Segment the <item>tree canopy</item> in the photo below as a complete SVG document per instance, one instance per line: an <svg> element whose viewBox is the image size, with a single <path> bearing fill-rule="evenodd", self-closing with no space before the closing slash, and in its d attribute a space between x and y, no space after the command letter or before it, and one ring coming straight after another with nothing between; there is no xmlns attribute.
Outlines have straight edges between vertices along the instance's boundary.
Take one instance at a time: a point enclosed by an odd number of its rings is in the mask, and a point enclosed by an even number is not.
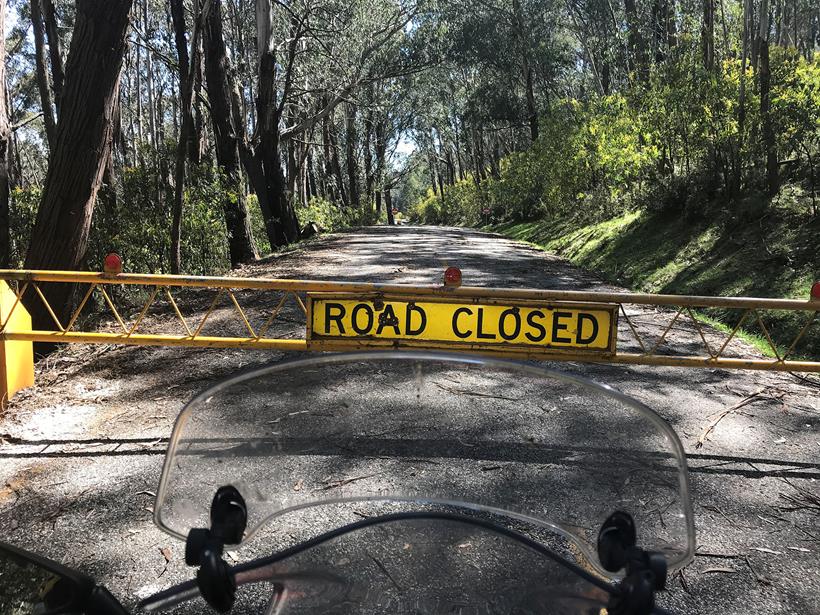
<svg viewBox="0 0 820 615"><path fill-rule="evenodd" d="M444 0L124 0L100 6L87 0L6 0L5 88L8 110L5 130L0 107L0 178L2 255L8 265L96 268L104 253L117 250L134 271L209 273L241 264L297 240L308 221L326 228L410 218L420 221L471 224L554 216L567 212L593 218L647 204L689 215L707 215L714 208L749 216L759 212L787 186L799 194L807 216L817 215L817 159L820 148L820 9L810 0ZM91 24L113 37L112 56L96 66L82 35Z"/></svg>

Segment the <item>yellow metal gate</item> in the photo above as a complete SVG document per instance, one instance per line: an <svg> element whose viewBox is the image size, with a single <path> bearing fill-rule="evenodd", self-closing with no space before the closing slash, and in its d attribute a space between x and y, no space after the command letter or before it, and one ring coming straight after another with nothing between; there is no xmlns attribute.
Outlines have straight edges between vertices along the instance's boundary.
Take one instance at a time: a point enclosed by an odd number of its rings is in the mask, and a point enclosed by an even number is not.
<svg viewBox="0 0 820 615"><path fill-rule="evenodd" d="M378 284L334 281L7 270L0 270L0 337L4 399L33 381L31 342L86 343L202 347L232 347L302 351L408 347L493 354L529 359L600 362L615 364L820 372L820 362L793 356L801 341L817 335L820 300L711 297L432 285ZM771 311L790 311L800 323L791 342L784 347L775 344L765 318ZM47 300L48 284L76 284L76 309L63 321ZM735 343L742 328L752 328L767 342L773 356L764 357L748 344ZM697 311L717 308L735 324L722 332L704 324ZM50 316L49 328L33 330L22 300L41 305ZM111 318L99 318L100 306Z"/></svg>

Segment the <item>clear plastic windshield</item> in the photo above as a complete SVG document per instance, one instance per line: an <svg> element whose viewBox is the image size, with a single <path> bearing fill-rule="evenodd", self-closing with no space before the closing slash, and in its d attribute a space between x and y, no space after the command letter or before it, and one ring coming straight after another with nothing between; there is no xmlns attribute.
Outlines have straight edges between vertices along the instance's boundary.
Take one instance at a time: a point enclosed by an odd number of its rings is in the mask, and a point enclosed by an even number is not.
<svg viewBox="0 0 820 615"><path fill-rule="evenodd" d="M502 520L526 531L550 530L572 541L574 555L600 569L594 547L600 525L615 509L630 513L636 521L639 546L664 552L672 568L688 563L694 552L693 520L682 446L669 426L645 406L604 386L530 364L438 354L371 353L327 356L278 365L233 378L201 394L185 407L175 424L154 509L157 526L183 540L191 528L208 528L210 503L218 487L232 485L240 491L248 507L247 542L260 528L302 522L315 535L367 516L400 510L461 510Z"/></svg>

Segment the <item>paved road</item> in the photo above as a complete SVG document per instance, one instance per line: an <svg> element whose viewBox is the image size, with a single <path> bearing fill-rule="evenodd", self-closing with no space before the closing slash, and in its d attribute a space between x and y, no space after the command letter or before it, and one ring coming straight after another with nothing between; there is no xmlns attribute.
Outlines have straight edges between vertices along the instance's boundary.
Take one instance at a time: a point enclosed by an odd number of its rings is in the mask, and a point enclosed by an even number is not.
<svg viewBox="0 0 820 615"><path fill-rule="evenodd" d="M37 366L37 386L17 396L0 424L0 537L78 567L100 579L130 606L140 597L191 576L182 560L183 546L153 527L151 512L167 437L180 406L208 385L237 370L282 361L284 354L253 351L73 346L62 350ZM681 612L714 613L820 613L820 511L800 491L820 496L820 391L783 374L566 364L561 368L607 383L655 408L675 428L687 450L693 485L699 556L685 571L672 579L664 604ZM446 265L460 265L467 285L595 290L616 289L562 260L500 237L459 229L401 227L368 229L326 237L299 250L246 267L239 275L419 283L437 282ZM702 449L694 446L711 416L744 402L722 420ZM645 310L638 319L645 328L662 326L671 315ZM295 537L305 531L296 520L282 524L280 538ZM300 324L286 313L277 331L283 335L295 334ZM214 314L215 323L227 318L230 306ZM684 339L698 334L685 328L675 334ZM151 315L158 323L169 314ZM191 308L205 311L207 303Z"/></svg>

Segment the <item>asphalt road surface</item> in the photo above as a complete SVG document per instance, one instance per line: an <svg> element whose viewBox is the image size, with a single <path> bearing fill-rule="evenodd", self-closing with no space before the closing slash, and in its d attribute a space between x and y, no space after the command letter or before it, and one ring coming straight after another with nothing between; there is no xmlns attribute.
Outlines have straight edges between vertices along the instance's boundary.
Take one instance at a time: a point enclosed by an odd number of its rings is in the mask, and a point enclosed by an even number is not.
<svg viewBox="0 0 820 615"><path fill-rule="evenodd" d="M80 569L98 579L131 609L138 599L193 576L184 563L183 544L153 527L152 514L165 449L174 419L186 401L215 382L238 371L295 358L278 352L76 345L64 348L37 365L37 385L17 395L0 423L0 535L3 539ZM550 365L607 384L649 405L670 423L685 446L692 485L698 547L695 562L671 577L662 605L680 613L820 613L820 461L820 390L789 375L720 370L568 364ZM445 266L460 266L466 285L584 290L619 290L560 259L497 236L454 228L379 227L325 237L297 250L244 268L238 275L379 282L438 283ZM316 517L292 515L279 520L268 536L271 545L288 546L320 527ZM481 458L462 440L460 462L481 462L488 482L503 463L493 453ZM661 330L672 314L644 309L636 319L640 328ZM283 336L300 335L298 313L286 311L275 331ZM350 478L371 477L366 471L349 472L337 480L332 475L316 478L335 488ZM700 448L695 443L717 414L731 408ZM515 436L538 438L538 427L521 419ZM257 545L252 551L232 550L228 557L241 562L266 551ZM481 543L454 530L450 537L457 548ZM215 311L213 319L229 330L230 305ZM695 339L697 332L684 326L672 333L680 340ZM192 318L209 306L192 300L185 307ZM356 379L336 389L353 398ZM520 398L512 382L499 397ZM149 316L160 324L173 316L160 311ZM307 481L293 483L294 492L309 486ZM440 604L417 608L435 613ZM398 588L402 581L389 575L390 584ZM386 571L381 558L374 574Z"/></svg>

